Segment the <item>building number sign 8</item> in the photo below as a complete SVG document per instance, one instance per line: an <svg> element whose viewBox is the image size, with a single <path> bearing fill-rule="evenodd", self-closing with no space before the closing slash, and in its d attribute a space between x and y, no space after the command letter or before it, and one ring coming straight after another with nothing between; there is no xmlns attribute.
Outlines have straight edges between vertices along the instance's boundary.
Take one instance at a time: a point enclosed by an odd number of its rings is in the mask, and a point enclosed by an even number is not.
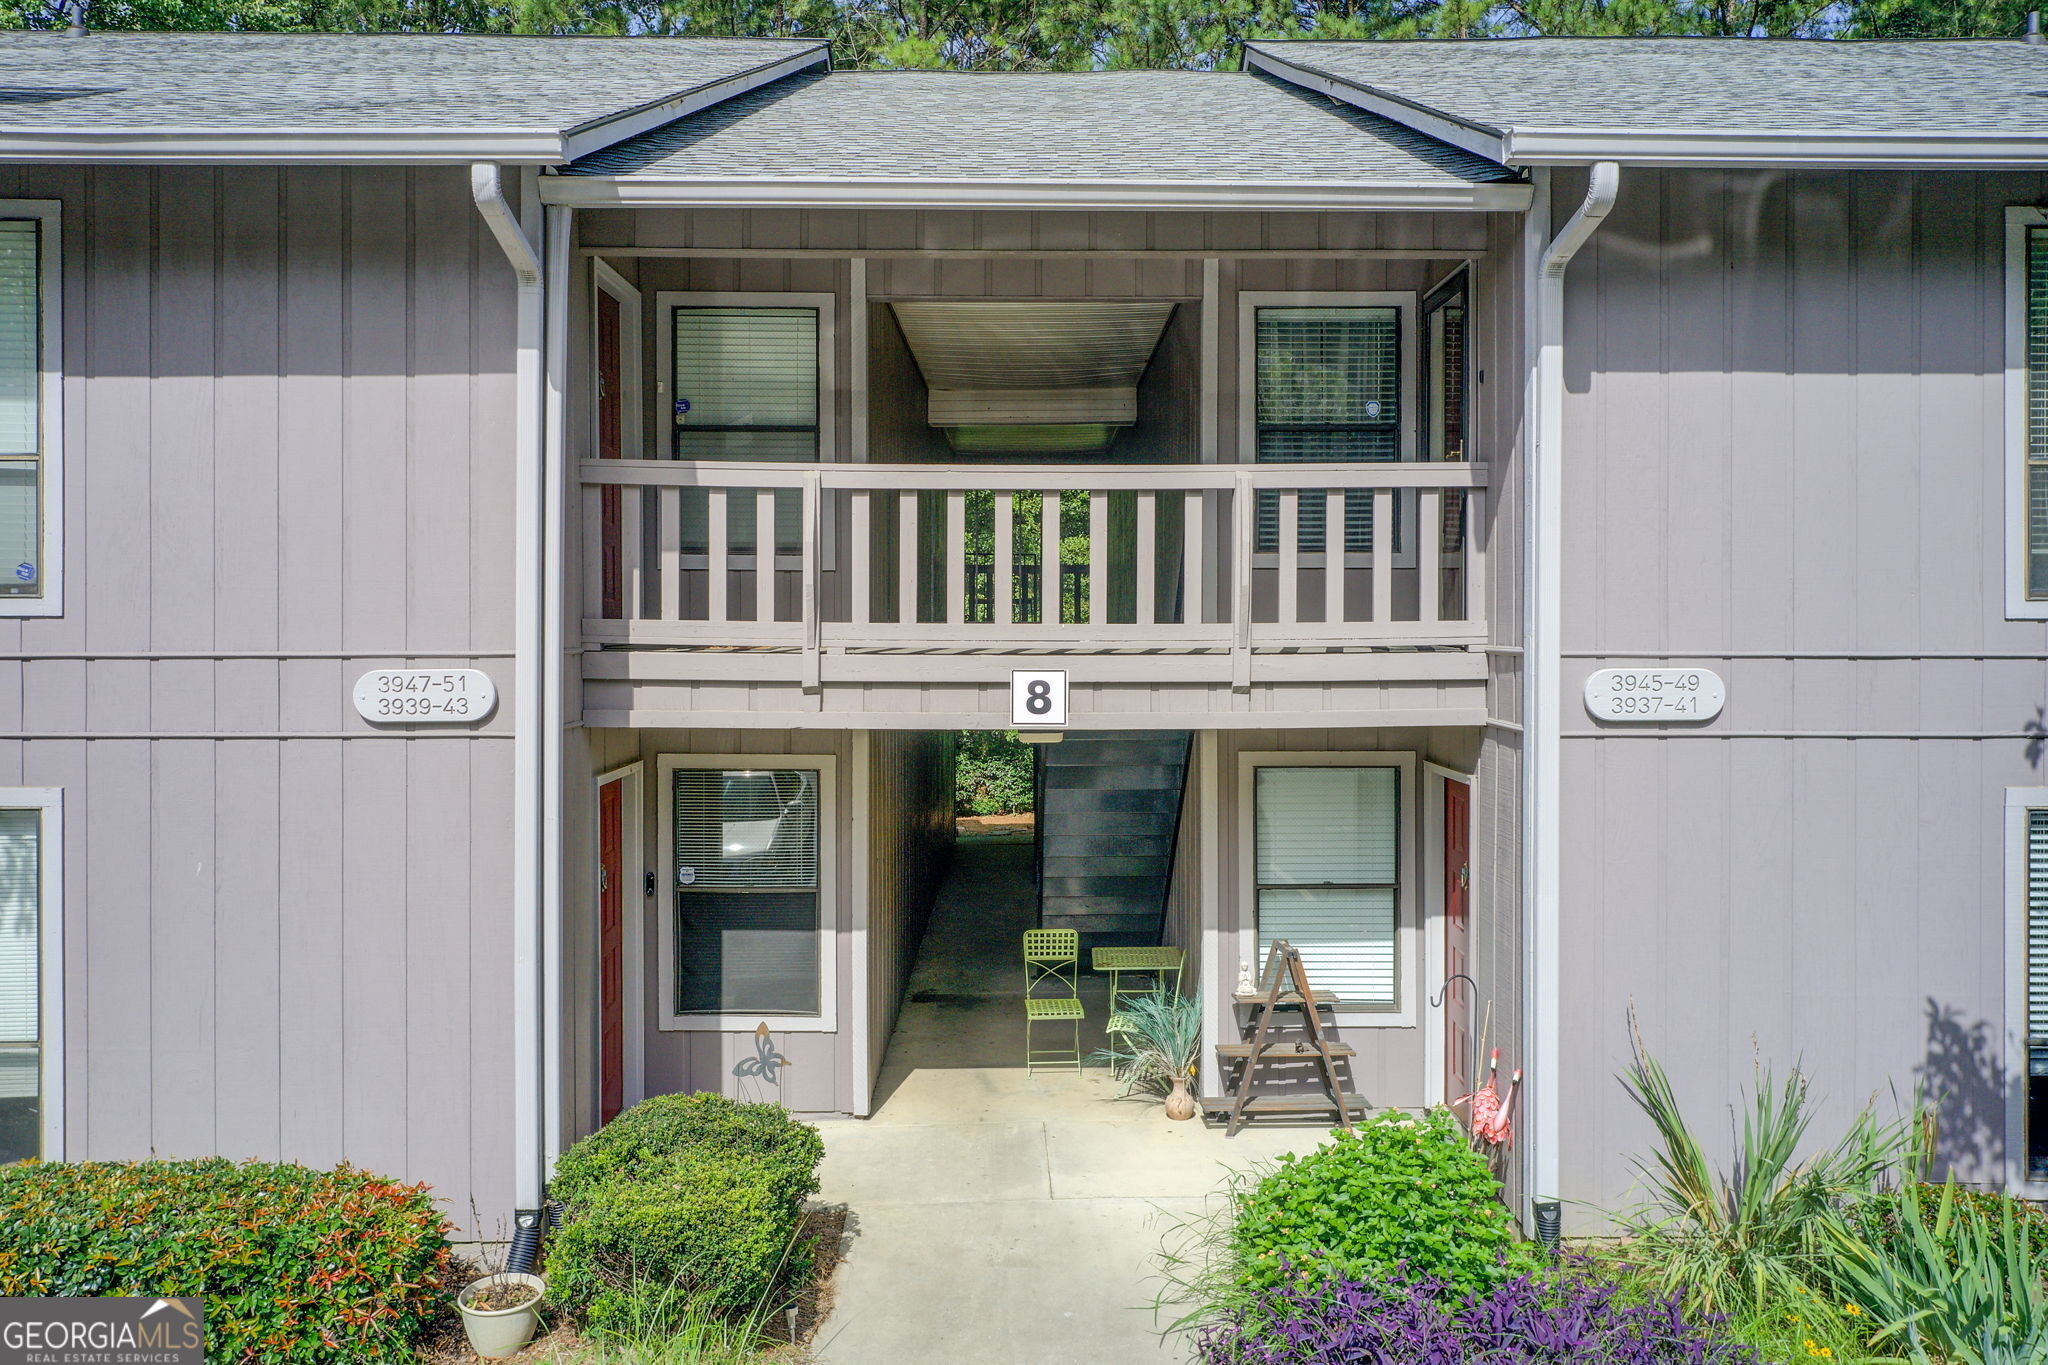
<svg viewBox="0 0 2048 1365"><path fill-rule="evenodd" d="M1658 668L1654 669L1609 669L1596 671L1587 678L1584 694L1586 708L1595 719L1611 722L1703 722L1718 716L1725 702L1725 686L1720 676L1711 670L1692 668Z"/></svg>
<svg viewBox="0 0 2048 1365"><path fill-rule="evenodd" d="M1011 685L1012 725L1019 728L1064 727L1068 722L1068 678L1065 670L1021 670L1013 672Z"/></svg>
<svg viewBox="0 0 2048 1365"><path fill-rule="evenodd" d="M368 671L357 680L353 692L354 707L365 720L379 724L460 724L482 720L496 707L496 686L484 671L472 669L396 669Z"/></svg>

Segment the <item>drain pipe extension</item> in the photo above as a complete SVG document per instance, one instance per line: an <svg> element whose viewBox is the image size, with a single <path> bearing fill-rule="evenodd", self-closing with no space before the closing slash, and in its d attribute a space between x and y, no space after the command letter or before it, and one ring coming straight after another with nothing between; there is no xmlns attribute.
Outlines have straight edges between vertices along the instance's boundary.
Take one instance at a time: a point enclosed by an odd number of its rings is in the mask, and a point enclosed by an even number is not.
<svg viewBox="0 0 2048 1365"><path fill-rule="evenodd" d="M471 167L472 195L479 213L502 249L517 279L514 454L515 606L512 932L515 1231L508 1269L530 1272L539 1239L544 1176L541 1032L540 925L542 879L541 794L543 777L542 689L544 550L542 439L544 404L542 353L545 293L541 259L505 195L499 165L479 162Z"/></svg>
<svg viewBox="0 0 2048 1365"><path fill-rule="evenodd" d="M1561 1168L1561 1112L1560 735L1564 703L1561 693L1561 528L1563 508L1564 280L1570 262L1611 211L1618 191L1619 165L1611 160L1593 164L1583 204L1541 252L1533 283L1536 349L1534 441L1526 469L1527 506L1525 616L1526 675L1523 714L1526 738L1523 824L1525 893L1524 922L1528 930L1529 989L1525 998L1532 1127L1525 1196L1532 1219L1554 1237ZM1539 245L1548 220L1532 214L1533 245ZM1548 177L1539 172L1537 197L1547 196Z"/></svg>

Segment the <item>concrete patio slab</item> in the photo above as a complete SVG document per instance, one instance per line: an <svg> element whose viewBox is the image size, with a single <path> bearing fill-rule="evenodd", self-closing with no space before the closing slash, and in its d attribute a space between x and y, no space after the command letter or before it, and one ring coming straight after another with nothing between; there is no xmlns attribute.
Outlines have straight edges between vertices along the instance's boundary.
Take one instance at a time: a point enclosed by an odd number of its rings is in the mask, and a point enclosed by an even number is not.
<svg viewBox="0 0 2048 1365"><path fill-rule="evenodd" d="M1026 1072L1017 943L1034 916L1028 842L965 841L932 918L884 1064L873 1118L821 1125L826 1150L821 1200L848 1207L850 1244L838 1269L832 1312L814 1344L824 1365L1082 1365L1186 1359L1186 1342L1160 1340L1176 1309L1155 1317L1156 1253L1174 1223L1208 1209L1228 1170L1313 1148L1326 1136L1320 1126L1249 1127L1233 1139L1199 1121L1171 1123L1156 1098L1123 1098L1105 1070ZM1090 1014L1083 1049L1099 1047L1107 983L1083 971L1080 995Z"/></svg>

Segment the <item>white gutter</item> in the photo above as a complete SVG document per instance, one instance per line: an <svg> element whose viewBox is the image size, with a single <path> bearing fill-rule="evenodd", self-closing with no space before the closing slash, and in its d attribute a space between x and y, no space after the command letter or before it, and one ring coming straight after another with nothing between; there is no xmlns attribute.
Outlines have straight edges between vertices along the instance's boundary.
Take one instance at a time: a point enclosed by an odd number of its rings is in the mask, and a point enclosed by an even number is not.
<svg viewBox="0 0 2048 1365"><path fill-rule="evenodd" d="M613 176L550 176L541 187L545 203L589 207L675 207L888 209L1157 211L1162 210L1343 210L1526 211L1531 201L1530 187L1520 181L1427 183L1294 183L1267 181L1163 181L1051 179L954 180L910 177L861 177L686 178L625 175Z"/></svg>
<svg viewBox="0 0 2048 1365"><path fill-rule="evenodd" d="M567 370L569 284L573 242L573 209L556 207L545 210L545 422L542 471L543 549L541 680L543 753L541 759L541 811L542 1045L544 1082L542 1156L545 1175L551 1179L563 1132L562 979L564 869L562 855L565 623L566 409L563 383Z"/></svg>
<svg viewBox="0 0 2048 1365"><path fill-rule="evenodd" d="M511 927L513 970L512 1037L515 1209L540 1209L545 1177L543 1141L544 1115L540 1012L542 852L540 798L543 779L543 729L542 676L545 630L541 612L545 571L542 485L544 396L542 362L544 283L540 258L506 198L497 164L479 163L471 167L472 194L480 214L503 250L517 278L514 471L515 593L513 844Z"/></svg>
<svg viewBox="0 0 2048 1365"><path fill-rule="evenodd" d="M1564 338L1564 276L1573 257L1607 217L1618 193L1619 167L1613 160L1594 164L1583 204L1546 247L1542 239L1548 228L1548 173L1538 172L1537 209L1528 218L1524 236L1531 262L1528 296L1535 339L1532 440L1525 475L1526 517L1523 847L1525 950L1525 1045L1531 1101L1525 1203L1560 1198L1561 1056L1560 756L1563 701L1561 690Z"/></svg>

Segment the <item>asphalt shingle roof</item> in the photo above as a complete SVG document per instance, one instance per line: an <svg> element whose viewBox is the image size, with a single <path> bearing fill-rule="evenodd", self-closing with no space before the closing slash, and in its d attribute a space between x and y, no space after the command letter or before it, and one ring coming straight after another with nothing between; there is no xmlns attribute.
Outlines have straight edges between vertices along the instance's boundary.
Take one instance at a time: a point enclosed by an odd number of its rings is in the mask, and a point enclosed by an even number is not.
<svg viewBox="0 0 2048 1365"><path fill-rule="evenodd" d="M2048 49L2008 40L1897 43L1693 38L1609 39L1535 39L1381 42L1259 42L1251 48L1288 64L1390 97L1485 131L1677 131L1741 134L1920 135L2048 135Z"/></svg>
<svg viewBox="0 0 2048 1365"><path fill-rule="evenodd" d="M784 40L502 37L498 36L94 33L78 39L58 33L0 33L0 141L9 134L144 133L370 130L564 133L682 96L820 46Z"/></svg>
<svg viewBox="0 0 2048 1365"><path fill-rule="evenodd" d="M770 178L1193 182L1197 183L1466 185L1515 179L1513 171L1395 123L1266 76L1175 71L1119 71L1051 74L985 74L946 72L856 72L792 76L577 160L563 174L706 180Z"/></svg>

